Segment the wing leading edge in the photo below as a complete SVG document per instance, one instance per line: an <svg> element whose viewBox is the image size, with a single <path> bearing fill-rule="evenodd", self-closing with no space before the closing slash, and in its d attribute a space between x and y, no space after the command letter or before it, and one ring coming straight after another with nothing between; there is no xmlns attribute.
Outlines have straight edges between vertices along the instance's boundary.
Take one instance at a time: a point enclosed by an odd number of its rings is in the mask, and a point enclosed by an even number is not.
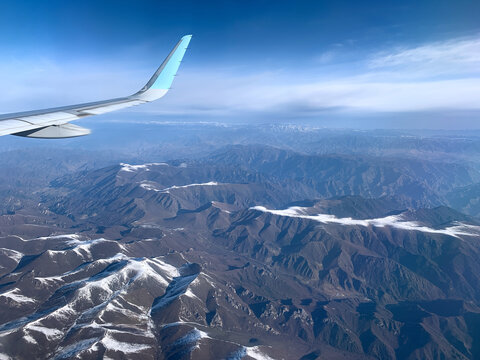
<svg viewBox="0 0 480 360"><path fill-rule="evenodd" d="M153 101L163 97L170 88L191 39L192 35L186 35L180 40L151 78L141 90L130 96L101 101L55 108L0 115L0 136L11 134L20 136L42 138L64 138L88 135L91 131L69 123L70 122L88 116L101 114Z"/></svg>

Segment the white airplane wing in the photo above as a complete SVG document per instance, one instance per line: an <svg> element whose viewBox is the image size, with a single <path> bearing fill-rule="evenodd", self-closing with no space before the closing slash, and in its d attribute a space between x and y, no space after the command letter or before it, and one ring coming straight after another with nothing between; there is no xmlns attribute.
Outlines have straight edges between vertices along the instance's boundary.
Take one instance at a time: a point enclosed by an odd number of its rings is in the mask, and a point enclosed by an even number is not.
<svg viewBox="0 0 480 360"><path fill-rule="evenodd" d="M137 105L156 100L164 96L169 90L191 39L191 35L187 35L180 40L145 86L138 92L130 96L101 101L55 108L0 115L0 136L11 134L19 136L38 138L63 138L80 136L89 134L90 130L71 124L69 122L88 116L101 114Z"/></svg>

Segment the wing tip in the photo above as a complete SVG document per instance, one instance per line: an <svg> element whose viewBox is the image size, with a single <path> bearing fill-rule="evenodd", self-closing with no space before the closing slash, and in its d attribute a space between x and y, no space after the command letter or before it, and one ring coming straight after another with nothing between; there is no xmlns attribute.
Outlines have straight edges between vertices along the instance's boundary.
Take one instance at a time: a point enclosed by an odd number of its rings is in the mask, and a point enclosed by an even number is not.
<svg viewBox="0 0 480 360"><path fill-rule="evenodd" d="M192 37L191 33L190 35L186 35L181 38L180 43L182 43L185 48L185 50L188 46L192 38Z"/></svg>

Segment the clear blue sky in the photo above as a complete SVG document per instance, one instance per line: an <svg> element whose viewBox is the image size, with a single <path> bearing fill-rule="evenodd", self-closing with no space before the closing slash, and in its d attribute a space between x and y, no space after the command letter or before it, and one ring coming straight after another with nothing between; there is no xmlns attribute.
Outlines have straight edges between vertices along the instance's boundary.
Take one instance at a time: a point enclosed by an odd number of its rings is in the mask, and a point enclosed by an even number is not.
<svg viewBox="0 0 480 360"><path fill-rule="evenodd" d="M189 118L218 121L251 120L296 122L305 119L323 126L374 127L406 127L420 123L422 127L448 127L452 119L461 119L457 126L478 127L480 101L476 101L480 88L480 2L460 0L392 1L280 1L121 1L13 1L0 1L0 73L2 77L0 113L106 98L127 94L143 84L182 34L194 34L191 46L171 94L157 103L131 110L138 114L172 119Z"/></svg>

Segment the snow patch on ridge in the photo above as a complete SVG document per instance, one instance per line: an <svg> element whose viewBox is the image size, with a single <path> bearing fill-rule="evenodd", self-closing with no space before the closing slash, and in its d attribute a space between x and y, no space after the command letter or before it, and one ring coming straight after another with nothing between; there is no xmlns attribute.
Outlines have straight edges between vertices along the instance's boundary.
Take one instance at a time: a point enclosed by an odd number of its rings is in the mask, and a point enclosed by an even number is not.
<svg viewBox="0 0 480 360"><path fill-rule="evenodd" d="M132 165L125 163L120 163L121 168L120 171L129 172L135 172L139 170L141 170L150 171L149 167L152 166L170 166L166 163L149 163L141 165Z"/></svg>
<svg viewBox="0 0 480 360"><path fill-rule="evenodd" d="M151 314L165 307L181 296L185 295L192 298L197 298L188 288L191 283L196 279L199 273L195 273L191 275L180 276L174 277L166 289L163 295L155 299L152 305Z"/></svg>
<svg viewBox="0 0 480 360"><path fill-rule="evenodd" d="M150 181L142 181L142 184L141 182L140 187L148 191L162 192L161 191L163 190L156 188L155 183L154 183Z"/></svg>
<svg viewBox="0 0 480 360"><path fill-rule="evenodd" d="M16 288L15 289L8 291L4 293L0 294L0 297L4 297L14 301L18 303L33 303L36 301L35 300L17 293L20 290Z"/></svg>
<svg viewBox="0 0 480 360"><path fill-rule="evenodd" d="M454 226L449 227L442 229L435 229L422 225L418 222L405 220L402 214L398 215L393 215L382 218L366 219L361 220L349 218L338 218L334 215L324 214L309 215L307 212L308 208L295 206L282 210L271 210L261 206L250 207L251 210L255 210L280 216L306 219L316 221L325 224L331 223L348 226L365 226L384 227L388 226L403 230L424 232L426 233L441 234L454 237L463 236L480 236L480 226L468 225L469 224L458 223Z"/></svg>
<svg viewBox="0 0 480 360"><path fill-rule="evenodd" d="M40 240L57 239L64 239L79 240L81 237L77 234L59 234L61 235L56 235L41 237L36 238L36 240Z"/></svg>
<svg viewBox="0 0 480 360"><path fill-rule="evenodd" d="M100 341L107 349L120 352L127 354L132 353L136 353L150 348L150 346L145 344L131 343L121 342L115 339L108 334Z"/></svg>
<svg viewBox="0 0 480 360"><path fill-rule="evenodd" d="M119 291L123 291L135 281L142 278L146 278L153 279L166 286L168 277L164 277L155 270L151 265L151 260L143 258L137 259L126 258L110 265L102 272L92 277L86 281L81 282L83 286L78 289L77 298L91 299L93 288L102 291L107 298ZM165 268L170 270L166 263L159 261L154 261L154 264L161 268ZM170 271L166 271L169 277ZM113 268L108 268L113 265Z"/></svg>
<svg viewBox="0 0 480 360"><path fill-rule="evenodd" d="M36 340L32 337L29 335L25 335L21 338L24 340L29 343L36 345L38 344Z"/></svg>
<svg viewBox="0 0 480 360"><path fill-rule="evenodd" d="M0 248L0 253L2 253L12 259L18 263L24 255L24 254L18 251L10 249L2 248Z"/></svg>
<svg viewBox="0 0 480 360"><path fill-rule="evenodd" d="M92 257L91 251L91 247L96 244L103 243L112 243L117 245L120 250L124 250L124 246L116 241L108 240L103 238L88 240L80 240L80 237L75 238L71 237L67 237L70 239L65 243L67 247L60 250L47 250L46 253L47 255L52 256L60 253L63 254L68 253L66 252L71 251L85 259L91 259Z"/></svg>
<svg viewBox="0 0 480 360"><path fill-rule="evenodd" d="M192 290L188 288L185 292L184 295L187 297L195 299L200 299L191 291Z"/></svg>
<svg viewBox="0 0 480 360"><path fill-rule="evenodd" d="M261 352L258 346L250 347L245 347L245 346L233 354L229 356L227 360L240 360L247 356L248 356L256 360L274 360L274 359L267 355Z"/></svg>
<svg viewBox="0 0 480 360"><path fill-rule="evenodd" d="M188 333L171 344L171 346L175 346L188 344L195 343L202 339L210 338L207 333L201 331L196 328L195 327L192 331L188 332Z"/></svg>
<svg viewBox="0 0 480 360"><path fill-rule="evenodd" d="M102 238L98 238L100 239L96 239L83 241L77 239L73 239L67 242L67 245L74 246L72 249L65 249L68 250L72 250L79 255L82 256L86 253L86 254L90 255L90 250L91 246L100 243L108 242L112 242L118 245L121 250L125 249L122 245L117 242L113 242L113 241Z"/></svg>
<svg viewBox="0 0 480 360"><path fill-rule="evenodd" d="M254 346L256 347L246 347L246 355L256 360L274 360L274 359L265 354L261 352L258 346Z"/></svg>
<svg viewBox="0 0 480 360"><path fill-rule="evenodd" d="M139 185L144 189L149 191L153 191L163 193L168 193L172 190L186 188L193 187L214 186L223 185L220 183L212 181L204 183L195 183L183 185L176 185L169 187L161 189L156 188L154 184L148 181L144 181Z"/></svg>
<svg viewBox="0 0 480 360"><path fill-rule="evenodd" d="M92 338L84 340L83 340L68 346L60 349L61 350L54 359L64 359L74 357L80 353L91 348L95 345L99 338Z"/></svg>
<svg viewBox="0 0 480 360"><path fill-rule="evenodd" d="M63 332L56 329L48 328L46 327L29 324L29 325L25 326L25 330L30 331L40 332L41 333L49 340L61 338L63 336Z"/></svg>
<svg viewBox="0 0 480 360"><path fill-rule="evenodd" d="M96 260L92 262L83 263L75 269L56 276L42 277L35 277L35 281L36 280L43 282L60 281L64 281L64 277L77 274L83 271L87 271L91 268L99 264L109 264L116 261L121 260L128 260L129 258L125 255L121 253L117 253L117 254L109 258L104 258ZM89 278L80 279L83 281L87 280Z"/></svg>
<svg viewBox="0 0 480 360"><path fill-rule="evenodd" d="M172 279L181 275L180 274L177 268L172 265L169 264L162 261L157 258L147 259L148 263L149 262L150 266L159 268L164 274L165 275L171 279Z"/></svg>
<svg viewBox="0 0 480 360"><path fill-rule="evenodd" d="M211 182L201 183L195 183L179 186L175 186L175 185L164 189L162 190L168 192L169 190L185 188L193 187L210 186L217 186L222 184L212 181Z"/></svg>

